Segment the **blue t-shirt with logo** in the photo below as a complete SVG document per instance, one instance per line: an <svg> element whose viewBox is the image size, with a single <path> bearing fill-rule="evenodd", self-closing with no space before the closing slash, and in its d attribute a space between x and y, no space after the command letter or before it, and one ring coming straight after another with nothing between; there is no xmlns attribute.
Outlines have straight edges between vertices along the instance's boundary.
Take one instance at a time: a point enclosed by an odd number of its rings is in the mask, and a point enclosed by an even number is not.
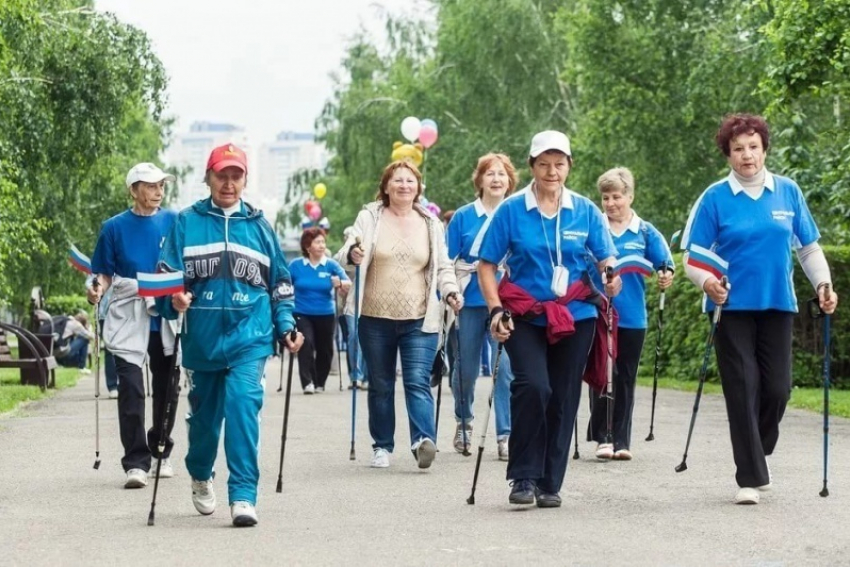
<svg viewBox="0 0 850 567"><path fill-rule="evenodd" d="M617 260L629 256L639 256L650 261L655 273L665 266L672 271L674 264L671 252L662 234L651 224L634 214L630 223L621 235L617 235L611 231L611 235L617 250ZM621 292L613 299L613 304L619 315L619 327L633 329L647 329L647 314L645 293L646 287L645 277L641 273L627 272L620 274L622 285ZM600 274L595 268L595 260L590 257L591 263L588 267L595 285L601 289L602 283Z"/></svg>
<svg viewBox="0 0 850 567"><path fill-rule="evenodd" d="M763 193L756 200L748 195L733 174L707 188L692 208L682 239L682 248L688 250L695 245L712 251L729 264L727 276L731 287L724 310L773 310L797 312L797 301L793 284L793 249L805 246L817 241L820 235L799 187L793 180L766 172ZM707 298L705 311L713 310L714 304Z"/></svg>
<svg viewBox="0 0 850 567"><path fill-rule="evenodd" d="M293 259L289 265L290 273L295 290L295 304L294 313L301 315L322 316L332 315L336 312L333 297L332 276L337 276L342 281L350 281L342 268L335 260L325 257L314 267L306 257Z"/></svg>
<svg viewBox="0 0 850 567"><path fill-rule="evenodd" d="M616 250L600 210L592 201L565 188L562 193L559 213L550 218L540 213L534 193L529 186L506 199L495 212L484 236L479 257L491 263L498 263L508 254L507 265L510 279L539 301L549 301L557 299L551 288L554 259L556 264L556 226L560 216L560 229L561 263L569 272L569 285L578 280L587 268L586 251L590 251L595 257L603 259L616 255ZM589 303L575 300L565 305L575 320L596 318L596 307ZM546 325L545 316L541 315L531 322L537 325Z"/></svg>
<svg viewBox="0 0 850 567"><path fill-rule="evenodd" d="M455 212L447 228L447 246L449 258L453 260L459 257L465 262L472 263L479 259L478 254L489 216L480 199L463 206ZM486 303L481 292L476 272L471 275L469 284L463 292L464 305L470 307L486 307ZM497 273L497 280L502 277Z"/></svg>
<svg viewBox="0 0 850 567"><path fill-rule="evenodd" d="M136 279L138 272L155 273L162 244L177 218L177 211L161 209L151 216L137 215L129 209L104 221L92 259L92 273L112 277L117 276ZM156 331L160 330L160 317L151 317L151 330Z"/></svg>

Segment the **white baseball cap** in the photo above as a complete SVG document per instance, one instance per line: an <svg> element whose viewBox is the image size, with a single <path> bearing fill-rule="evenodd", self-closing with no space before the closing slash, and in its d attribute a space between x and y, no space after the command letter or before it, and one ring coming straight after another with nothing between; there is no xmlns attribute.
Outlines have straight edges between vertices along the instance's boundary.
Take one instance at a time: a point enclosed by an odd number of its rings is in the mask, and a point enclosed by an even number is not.
<svg viewBox="0 0 850 567"><path fill-rule="evenodd" d="M157 183L161 181L169 181L173 182L176 177L163 171L154 164L145 162L146 163L139 163L129 170L126 179L126 185L129 189L135 183L140 181L148 183Z"/></svg>
<svg viewBox="0 0 850 567"><path fill-rule="evenodd" d="M567 136L561 132L549 130L536 133L532 139L529 155L532 159L547 151L552 150L556 150L561 152L568 156L571 156L570 142Z"/></svg>

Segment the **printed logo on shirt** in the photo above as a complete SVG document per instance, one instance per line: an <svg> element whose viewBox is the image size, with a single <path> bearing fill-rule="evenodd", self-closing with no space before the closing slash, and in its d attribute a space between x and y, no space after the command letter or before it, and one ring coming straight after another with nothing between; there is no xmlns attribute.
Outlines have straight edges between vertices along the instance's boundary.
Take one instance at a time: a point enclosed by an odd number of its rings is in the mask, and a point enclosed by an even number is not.
<svg viewBox="0 0 850 567"><path fill-rule="evenodd" d="M319 278L327 278L331 277L331 274L327 272L319 272L318 275Z"/></svg>
<svg viewBox="0 0 850 567"><path fill-rule="evenodd" d="M785 221L790 219L788 218L793 218L795 215L794 211L774 210L772 214L773 219L779 221Z"/></svg>
<svg viewBox="0 0 850 567"><path fill-rule="evenodd" d="M275 301L279 301L288 299L292 299L294 296L294 288L292 284L284 281L280 283L274 290L272 300Z"/></svg>
<svg viewBox="0 0 850 567"><path fill-rule="evenodd" d="M562 230L562 239L575 241L576 240L585 240L588 236L588 232L582 231Z"/></svg>
<svg viewBox="0 0 850 567"><path fill-rule="evenodd" d="M637 242L629 242L624 245L624 249L631 250L643 250L645 249L645 245L643 243Z"/></svg>
<svg viewBox="0 0 850 567"><path fill-rule="evenodd" d="M236 292L232 296L231 300L235 303L247 303L251 300L248 294Z"/></svg>

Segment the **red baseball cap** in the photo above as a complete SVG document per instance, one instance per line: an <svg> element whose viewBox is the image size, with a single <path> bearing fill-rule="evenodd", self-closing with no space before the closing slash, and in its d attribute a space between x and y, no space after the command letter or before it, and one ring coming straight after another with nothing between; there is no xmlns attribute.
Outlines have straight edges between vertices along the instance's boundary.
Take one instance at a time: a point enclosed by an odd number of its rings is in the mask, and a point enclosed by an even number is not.
<svg viewBox="0 0 850 567"><path fill-rule="evenodd" d="M247 157L244 151L232 144L226 144L213 149L209 157L207 164L207 170L211 170L218 172L227 167L236 167L247 173Z"/></svg>

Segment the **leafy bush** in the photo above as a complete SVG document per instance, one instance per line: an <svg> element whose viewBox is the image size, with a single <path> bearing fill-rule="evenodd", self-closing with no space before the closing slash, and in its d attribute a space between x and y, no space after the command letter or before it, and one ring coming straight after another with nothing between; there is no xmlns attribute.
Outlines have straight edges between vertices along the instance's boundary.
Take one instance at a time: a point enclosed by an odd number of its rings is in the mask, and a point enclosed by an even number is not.
<svg viewBox="0 0 850 567"><path fill-rule="evenodd" d="M661 354L659 359L660 375L680 380L697 380L702 364L708 331L708 317L701 313L702 293L685 277L680 253L675 259L678 270L675 284L666 294ZM823 322L810 317L806 303L814 294L812 287L800 268L795 266L795 287L801 313L794 319L793 336L793 381L796 386L820 386L822 382L823 342ZM832 332L831 382L835 388L850 389L850 351L842 339L850 333L850 319L841 312L848 308L842 304L832 318ZM658 291L656 286L649 284L647 295L649 325L640 368L641 376L652 376L657 333ZM824 247L835 287L839 292L850 289L850 247ZM714 354L711 353L708 374L708 381L719 381Z"/></svg>
<svg viewBox="0 0 850 567"><path fill-rule="evenodd" d="M45 302L46 306L46 311L53 316L58 315L73 315L81 310L86 312L91 320L93 316L93 307L88 302L85 296L79 295L67 295L65 296L53 296L46 298Z"/></svg>

